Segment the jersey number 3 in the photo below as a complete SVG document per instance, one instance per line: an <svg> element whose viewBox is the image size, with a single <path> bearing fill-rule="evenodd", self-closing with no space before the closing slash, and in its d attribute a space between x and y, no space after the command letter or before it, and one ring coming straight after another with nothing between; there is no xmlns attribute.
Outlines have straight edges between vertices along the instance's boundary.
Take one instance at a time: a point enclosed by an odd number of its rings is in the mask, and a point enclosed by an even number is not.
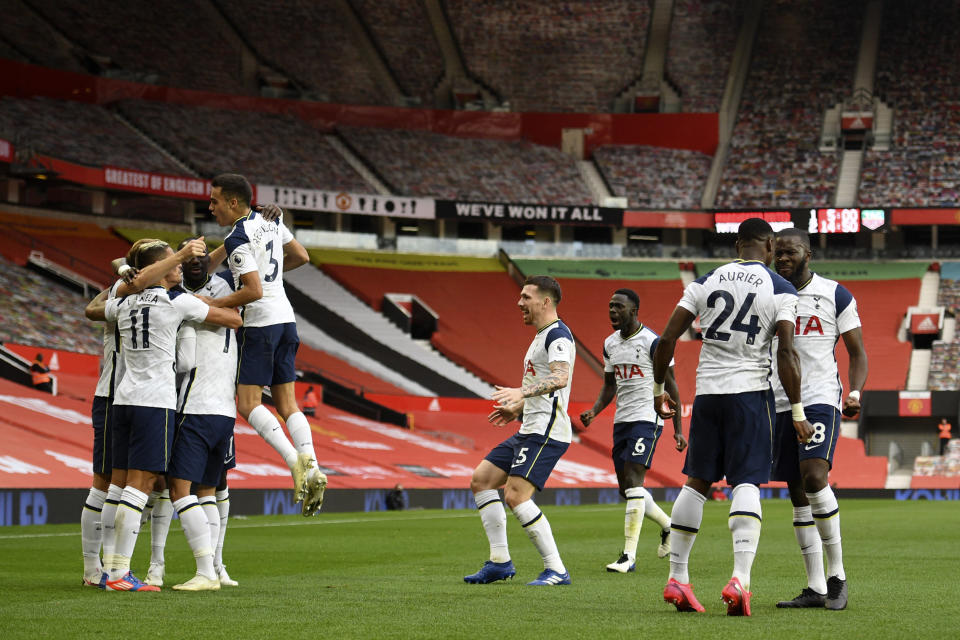
<svg viewBox="0 0 960 640"><path fill-rule="evenodd" d="M714 308L718 300L723 301L723 308L712 324L708 328L705 335L707 339L722 341L730 340L731 334L719 330L733 312L735 304L735 300L729 292L722 290L714 290L707 299L707 306ZM730 325L730 330L746 333L746 344L750 345L754 344L756 336L760 332L759 319L757 315L751 313L747 323L743 323L752 308L752 304L755 298L756 293L750 293L746 297Z"/></svg>
<svg viewBox="0 0 960 640"><path fill-rule="evenodd" d="M279 264L273 255L273 251L274 241L271 241L266 244L265 247L269 255L269 264L273 266L272 272L264 277L265 282L271 282L275 280L279 271Z"/></svg>

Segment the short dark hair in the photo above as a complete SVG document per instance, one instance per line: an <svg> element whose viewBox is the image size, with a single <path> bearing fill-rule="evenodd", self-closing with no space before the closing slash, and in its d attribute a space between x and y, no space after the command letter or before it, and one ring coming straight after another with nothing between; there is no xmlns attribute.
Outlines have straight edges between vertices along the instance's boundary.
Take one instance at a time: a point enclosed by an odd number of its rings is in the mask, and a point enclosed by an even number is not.
<svg viewBox="0 0 960 640"><path fill-rule="evenodd" d="M555 279L549 276L543 275L533 275L526 278L523 285L535 285L541 294L551 298L556 306L559 305L562 295L561 287Z"/></svg>
<svg viewBox="0 0 960 640"><path fill-rule="evenodd" d="M639 297L637 293L633 290L628 288L620 288L615 291L613 295L622 295L632 302L637 310L639 309Z"/></svg>
<svg viewBox="0 0 960 640"><path fill-rule="evenodd" d="M738 242L744 242L761 241L775 234L770 224L761 218L750 218L740 223L738 231Z"/></svg>
<svg viewBox="0 0 960 640"><path fill-rule="evenodd" d="M215 176L211 182L211 187L219 187L223 195L227 198L235 198L247 206L252 205L253 195L252 187L249 182L244 176L238 174L225 173Z"/></svg>
<svg viewBox="0 0 960 640"><path fill-rule="evenodd" d="M809 233L805 230L793 227L788 227L777 233L777 237L793 237L799 239L800 243L809 251L811 247L810 242Z"/></svg>

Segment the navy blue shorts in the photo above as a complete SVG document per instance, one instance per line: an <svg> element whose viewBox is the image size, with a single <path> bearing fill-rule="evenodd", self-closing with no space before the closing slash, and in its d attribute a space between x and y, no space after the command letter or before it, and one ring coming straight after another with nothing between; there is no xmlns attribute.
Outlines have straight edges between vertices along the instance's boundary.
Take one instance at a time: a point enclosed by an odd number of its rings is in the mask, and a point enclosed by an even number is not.
<svg viewBox="0 0 960 640"><path fill-rule="evenodd" d="M840 411L833 406L824 404L805 406L804 411L808 421L815 430L810 442L802 444L798 442L790 411L777 413L774 438L772 479L787 482L800 482L801 476L798 463L802 460L816 458L825 459L832 469L832 461L839 435L841 418Z"/></svg>
<svg viewBox="0 0 960 640"><path fill-rule="evenodd" d="M746 483L759 485L769 481L772 461L772 437L775 408L772 390L767 390L734 394L719 394L697 395L694 401L687 454L683 470L683 474L713 483L725 477L731 486Z"/></svg>
<svg viewBox="0 0 960 640"><path fill-rule="evenodd" d="M177 431L168 473L172 478L185 479L206 486L217 486L229 461L235 461L233 446L233 431L235 419L218 415L178 414Z"/></svg>
<svg viewBox="0 0 960 640"><path fill-rule="evenodd" d="M569 444L550 439L541 434L522 434L518 433L496 446L485 458L509 475L522 477L535 486L537 490L541 490L553 469L563 454L568 449Z"/></svg>
<svg viewBox="0 0 960 640"><path fill-rule="evenodd" d="M648 468L649 470L656 446L663 429L663 425L645 421L614 423L612 456L615 468L618 474L622 473L625 461Z"/></svg>
<svg viewBox="0 0 960 640"><path fill-rule="evenodd" d="M114 467L120 469L136 469L161 474L166 473L174 439L175 413L173 409L113 404L114 416L112 444Z"/></svg>
<svg viewBox="0 0 960 640"><path fill-rule="evenodd" d="M114 411L111 400L107 397L95 396L92 404L91 415L94 433L92 465L94 473L109 475L113 467L112 448L112 440L114 417Z"/></svg>
<svg viewBox="0 0 960 640"><path fill-rule="evenodd" d="M295 322L259 327L239 327L237 336L239 348L237 379L238 384L244 384L264 386L294 382L296 378L295 357L300 343Z"/></svg>

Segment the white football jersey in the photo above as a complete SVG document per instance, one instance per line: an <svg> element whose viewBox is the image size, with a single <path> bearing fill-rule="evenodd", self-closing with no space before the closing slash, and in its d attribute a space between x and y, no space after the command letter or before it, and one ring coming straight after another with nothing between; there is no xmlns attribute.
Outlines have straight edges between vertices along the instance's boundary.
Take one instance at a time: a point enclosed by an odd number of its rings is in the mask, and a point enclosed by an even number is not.
<svg viewBox="0 0 960 640"><path fill-rule="evenodd" d="M206 318L209 308L205 303L177 288L167 291L161 286L152 286L137 294L113 299L106 304L106 319L117 323L121 342L121 353L124 369L123 376L115 391L114 404L176 409L177 397L175 374L176 338L178 329L182 321L201 321Z"/></svg>
<svg viewBox="0 0 960 640"><path fill-rule="evenodd" d="M842 334L861 326L855 299L847 289L835 281L820 276L814 273L809 281L798 289L798 299L794 344L800 358L802 376L801 395L803 405L825 404L841 409L843 387L839 374L835 353L836 346ZM790 403L776 373L776 358L773 360L773 386L776 396L776 412L790 410Z"/></svg>
<svg viewBox="0 0 960 640"><path fill-rule="evenodd" d="M280 219L274 222L268 222L257 211L252 211L245 217L238 219L224 241L228 263L236 288L241 287L240 276L255 271L259 272L263 293L261 298L246 305L242 312L244 327L265 326L295 322L294 312L285 294L283 283L283 246L293 240L293 236Z"/></svg>
<svg viewBox="0 0 960 640"><path fill-rule="evenodd" d="M179 391L178 412L182 414L220 415L232 418L236 417L236 394L237 348L235 333L233 329L200 322L184 322L178 333L178 341L187 336L195 338L195 367L183 376ZM215 299L229 295L233 290L233 279L230 271L223 271L208 277L204 284L195 290L183 285L187 292Z"/></svg>
<svg viewBox="0 0 960 640"><path fill-rule="evenodd" d="M771 359L771 346L778 322L787 321L794 325L796 319L797 293L792 284L759 261L737 259L714 270L690 283L677 305L700 317L703 340L697 372L696 395L741 393L770 389Z"/></svg>
<svg viewBox="0 0 960 640"><path fill-rule="evenodd" d="M121 359L117 349L118 341L117 326L115 322L106 321L103 327L103 353L100 374L96 387L95 396L112 399L117 385L122 375ZM110 288L107 300L115 298L118 287L122 284L123 280L117 280Z"/></svg>
<svg viewBox="0 0 960 640"><path fill-rule="evenodd" d="M534 384L550 374L549 362L565 362L569 364L569 374L567 386L547 394L526 398L523 411L523 421L519 433L524 434L544 434L557 441L569 443L572 438L572 431L567 409L572 381L575 356L575 346L572 334L563 322L558 319L537 332L525 356L522 386Z"/></svg>
<svg viewBox="0 0 960 640"><path fill-rule="evenodd" d="M645 421L657 423L658 418L653 403L653 355L659 336L648 327L641 324L637 331L627 338L623 338L621 332L617 331L606 338L603 348L604 372L613 373L616 381L616 409L614 423Z"/></svg>

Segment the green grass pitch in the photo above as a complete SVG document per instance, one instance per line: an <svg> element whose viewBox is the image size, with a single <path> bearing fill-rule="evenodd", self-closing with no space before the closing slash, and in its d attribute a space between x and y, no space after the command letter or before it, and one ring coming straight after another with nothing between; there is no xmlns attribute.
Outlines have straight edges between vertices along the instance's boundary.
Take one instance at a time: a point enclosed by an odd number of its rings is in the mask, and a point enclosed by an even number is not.
<svg viewBox="0 0 960 640"><path fill-rule="evenodd" d="M543 566L517 522L508 514L511 551L519 573L514 580L488 585L465 585L461 577L476 570L487 557L487 545L475 511L421 511L322 515L312 520L290 517L256 517L230 520L225 553L228 570L241 586L214 593L178 593L167 587L192 576L193 561L178 522L172 525L167 550L167 581L162 593L107 593L79 586L81 573L79 525L0 528L0 638L316 638L833 638L956 638L960 607L956 594L960 571L960 505L954 502L897 502L890 500L841 500L844 554L851 603L846 611L775 609L776 600L794 597L805 584L801 558L793 535L788 502L764 500L764 528L753 572L753 618L727 618L719 596L732 568L731 538L725 524L729 503L708 503L689 569L697 595L708 611L702 614L679 614L661 599L669 561L656 558L657 531L650 521L643 522L636 574L605 573L603 565L616 559L622 544L623 506L545 507L573 586L526 588ZM133 565L142 578L148 561L149 529L143 529Z"/></svg>

